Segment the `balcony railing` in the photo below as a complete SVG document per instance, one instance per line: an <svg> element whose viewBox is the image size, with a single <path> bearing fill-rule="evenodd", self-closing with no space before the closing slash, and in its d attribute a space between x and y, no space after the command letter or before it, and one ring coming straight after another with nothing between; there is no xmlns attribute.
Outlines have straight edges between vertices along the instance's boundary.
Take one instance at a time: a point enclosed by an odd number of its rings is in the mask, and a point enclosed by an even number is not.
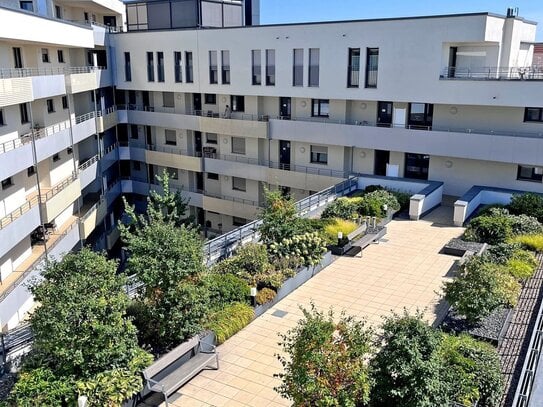
<svg viewBox="0 0 543 407"><path fill-rule="evenodd" d="M106 69L105 67L84 66L82 67L51 67L29 68L0 68L0 79L17 78L30 77L34 76L55 75L77 74L90 73Z"/></svg>
<svg viewBox="0 0 543 407"><path fill-rule="evenodd" d="M82 171L89 167L93 164L97 162L99 159L100 158L98 154L85 161L78 167L79 171Z"/></svg>
<svg viewBox="0 0 543 407"><path fill-rule="evenodd" d="M52 187L46 192L42 194L41 193L41 198L42 202L45 202L49 200L55 196L75 181L78 177L78 173L74 171L71 176L56 184Z"/></svg>
<svg viewBox="0 0 543 407"><path fill-rule="evenodd" d="M165 146L149 145L150 144L144 145L139 145L131 143L128 143L128 146L138 148L143 148L152 151L174 154L185 156L198 157L198 158L202 157L202 153L198 152L190 152L184 149L179 149L175 147L169 146Z"/></svg>
<svg viewBox="0 0 543 407"><path fill-rule="evenodd" d="M112 26L103 24L96 21L86 20L63 20L66 21L76 24L89 27L95 26L105 28L108 32L112 33L116 33L123 32L123 27L119 26Z"/></svg>
<svg viewBox="0 0 543 407"><path fill-rule="evenodd" d="M37 196L34 197L27 201L22 205L18 208L8 214L1 219L0 220L0 230L4 228L20 217L27 212L32 208L37 205L39 201Z"/></svg>
<svg viewBox="0 0 543 407"><path fill-rule="evenodd" d="M170 113L175 114L188 115L213 118L225 118L237 120L256 121L269 121L269 115L262 115L248 114L240 112L232 112L228 114L222 114L212 111L197 110L182 112L176 112L174 107L166 107L144 106L132 104L125 104L123 105L117 105L117 110L143 111L147 112Z"/></svg>
<svg viewBox="0 0 543 407"><path fill-rule="evenodd" d="M475 67L471 68L463 67L447 67L443 69L440 75L440 79L479 80L543 80L543 66L531 66L529 67Z"/></svg>
<svg viewBox="0 0 543 407"><path fill-rule="evenodd" d="M105 195L102 195L97 202L90 207L86 210L85 214L80 217L80 221L83 222L91 216L94 210L95 211L105 200ZM107 193L109 190L105 192Z"/></svg>

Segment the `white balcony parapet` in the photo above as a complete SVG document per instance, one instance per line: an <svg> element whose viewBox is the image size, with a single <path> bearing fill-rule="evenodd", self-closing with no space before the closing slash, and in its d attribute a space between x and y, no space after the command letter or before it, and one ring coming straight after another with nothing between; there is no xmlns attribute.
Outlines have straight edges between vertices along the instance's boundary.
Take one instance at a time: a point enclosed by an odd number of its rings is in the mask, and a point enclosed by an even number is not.
<svg viewBox="0 0 543 407"><path fill-rule="evenodd" d="M18 208L6 215L0 219L0 230L4 228L23 215L39 203L38 197L34 195L34 197L27 201L22 205Z"/></svg>
<svg viewBox="0 0 543 407"><path fill-rule="evenodd" d="M55 67L25 68L0 68L0 79L18 78L49 75L62 75L90 73L106 69L105 67L84 66L82 67Z"/></svg>

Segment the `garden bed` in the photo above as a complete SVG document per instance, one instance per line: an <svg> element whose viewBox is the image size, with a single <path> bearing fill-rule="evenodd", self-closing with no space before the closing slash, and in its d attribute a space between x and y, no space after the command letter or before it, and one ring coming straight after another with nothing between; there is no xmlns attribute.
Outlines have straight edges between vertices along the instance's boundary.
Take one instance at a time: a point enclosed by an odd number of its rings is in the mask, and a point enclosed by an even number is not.
<svg viewBox="0 0 543 407"><path fill-rule="evenodd" d="M475 242L468 242L463 240L459 238L452 238L443 248L443 253L454 256L462 257L468 251L474 253L482 253L485 249L487 245L483 243Z"/></svg>
<svg viewBox="0 0 543 407"><path fill-rule="evenodd" d="M332 263L332 257L331 252L327 252L323 257L321 263L313 267L306 267L302 269L294 276L286 280L278 290L276 295L273 300L261 305L257 305L255 308L255 318L260 316L273 306L284 298L321 271L323 269Z"/></svg>
<svg viewBox="0 0 543 407"><path fill-rule="evenodd" d="M450 309L440 327L446 332L466 333L477 339L480 339L491 343L497 347L502 343L512 318L513 308L498 308L485 318L476 324L470 324L464 317L460 316L452 309Z"/></svg>

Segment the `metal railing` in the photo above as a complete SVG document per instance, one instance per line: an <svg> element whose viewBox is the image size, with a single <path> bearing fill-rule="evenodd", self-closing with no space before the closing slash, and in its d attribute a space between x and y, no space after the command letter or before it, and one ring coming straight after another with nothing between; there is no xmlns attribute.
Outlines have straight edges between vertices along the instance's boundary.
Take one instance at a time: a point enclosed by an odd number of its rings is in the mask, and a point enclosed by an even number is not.
<svg viewBox="0 0 543 407"><path fill-rule="evenodd" d="M267 115L258 115L239 112L232 112L228 114L222 114L212 111L197 110L181 112L175 111L175 107L153 106L144 106L133 104L122 104L117 106L117 110L143 111L146 112L169 113L183 115L216 118L250 121L268 121L270 117Z"/></svg>
<svg viewBox="0 0 543 407"><path fill-rule="evenodd" d="M95 26L99 27L104 28L109 32L112 33L116 33L123 32L123 27L121 26L112 26L100 23L96 21L88 20L62 20L72 23L89 27Z"/></svg>
<svg viewBox="0 0 543 407"><path fill-rule="evenodd" d="M112 105L104 110L101 110L97 111L97 117L101 117L105 116L109 114L117 111L117 107L116 105Z"/></svg>
<svg viewBox="0 0 543 407"><path fill-rule="evenodd" d="M103 155L105 156L106 155L115 150L119 145L118 141L117 143L116 141L115 143L104 149Z"/></svg>
<svg viewBox="0 0 543 407"><path fill-rule="evenodd" d="M27 135L24 135L16 139L10 140L0 144L0 154L2 154L20 147L30 142L32 138Z"/></svg>
<svg viewBox="0 0 543 407"><path fill-rule="evenodd" d="M76 117L74 121L74 124L79 124L88 120L95 118L95 112L92 111Z"/></svg>
<svg viewBox="0 0 543 407"><path fill-rule="evenodd" d="M87 160L82 164L78 167L79 171L82 171L89 167L93 164L97 162L99 159L100 158L98 154L94 156Z"/></svg>
<svg viewBox="0 0 543 407"><path fill-rule="evenodd" d="M41 195L42 203L48 201L63 190L68 186L74 182L78 177L78 173L74 171L71 176L67 178L53 186L50 190Z"/></svg>
<svg viewBox="0 0 543 407"><path fill-rule="evenodd" d="M0 220L0 230L4 228L20 217L31 209L39 203L39 200L37 196L35 196L16 209L5 216Z"/></svg>
<svg viewBox="0 0 543 407"><path fill-rule="evenodd" d="M83 214L80 218L80 221L83 222L91 216L94 210L95 211L105 200L105 195L102 195L96 203L94 204L89 208L87 210L84 215ZM109 190L105 192L107 193Z"/></svg>
<svg viewBox="0 0 543 407"><path fill-rule="evenodd" d="M198 158L202 157L202 153L198 152L189 152L188 150L182 149L167 145L160 146L156 145L140 145L133 143L128 142L128 147L143 148L150 151L153 151L181 155L185 156L198 157Z"/></svg>
<svg viewBox="0 0 543 407"><path fill-rule="evenodd" d="M90 73L106 69L105 67L84 66L82 67L44 67L36 68L38 67L26 68L0 68L0 79L16 78L20 78L36 76L55 75L77 74L86 73Z"/></svg>
<svg viewBox="0 0 543 407"><path fill-rule="evenodd" d="M443 69L440 75L440 79L445 79L476 80L543 80L543 66L529 66L527 67L447 67Z"/></svg>

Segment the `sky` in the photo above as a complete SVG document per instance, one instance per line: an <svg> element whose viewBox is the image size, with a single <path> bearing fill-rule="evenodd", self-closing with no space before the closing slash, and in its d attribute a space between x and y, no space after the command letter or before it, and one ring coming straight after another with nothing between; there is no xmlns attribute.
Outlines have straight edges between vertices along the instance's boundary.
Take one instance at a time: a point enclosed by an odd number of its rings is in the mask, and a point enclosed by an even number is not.
<svg viewBox="0 0 543 407"><path fill-rule="evenodd" d="M519 7L519 16L534 21L538 22L537 41L543 41L543 0L457 0L453 1L441 0L308 0L261 0L261 24L267 24L318 21L341 20L347 20L425 15L479 12L485 11L505 15L508 7Z"/></svg>

